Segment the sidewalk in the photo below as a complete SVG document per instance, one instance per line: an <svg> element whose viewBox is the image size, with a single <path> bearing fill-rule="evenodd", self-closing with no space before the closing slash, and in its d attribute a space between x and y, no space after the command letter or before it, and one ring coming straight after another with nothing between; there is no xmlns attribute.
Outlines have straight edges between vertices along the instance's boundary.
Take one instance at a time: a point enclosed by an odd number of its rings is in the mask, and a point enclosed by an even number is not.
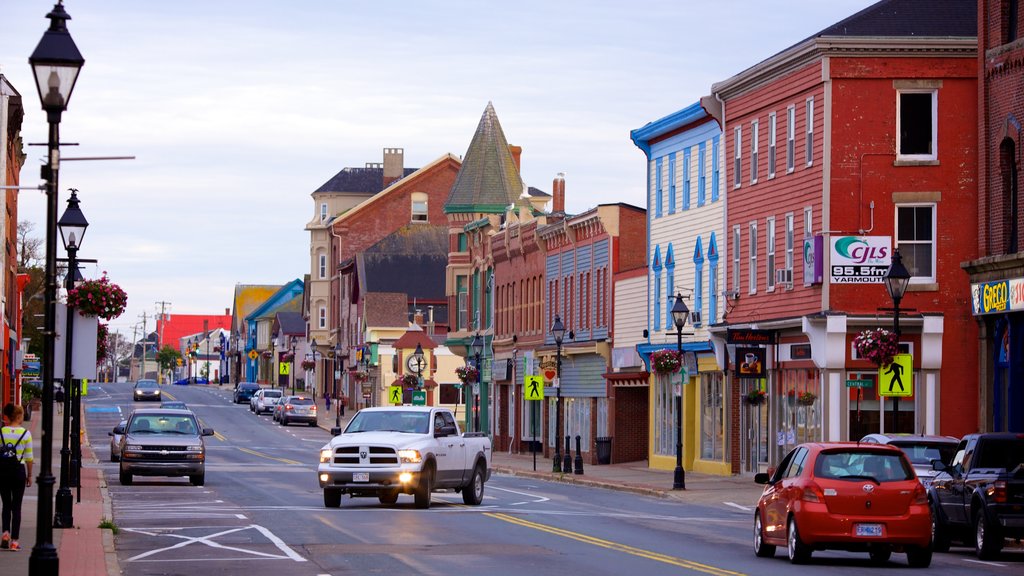
<svg viewBox="0 0 1024 576"><path fill-rule="evenodd" d="M537 453L535 472L533 455L493 451L492 456L492 472L622 491L651 496L669 498L685 502L712 505L728 502L753 509L761 495L763 487L754 483L751 476L720 476L687 471L685 475L686 490L672 490L674 471L651 469L646 461L606 465L584 465L584 474L552 473L552 460ZM330 414L325 411L321 400L318 410L320 427L328 431L335 425L335 406L332 402ZM346 416L341 418L341 427L346 426L354 412L346 409Z"/></svg>
<svg viewBox="0 0 1024 576"><path fill-rule="evenodd" d="M57 549L60 574L69 576L106 574L110 576L118 576L120 572L114 548L112 531L98 528L102 518L112 519L109 499L106 494L106 485L96 458L83 433L82 445L81 502L75 501L73 509L74 528L53 529L53 541ZM36 478L39 473L39 460L41 453L41 412L35 412L30 422L26 422L33 436L33 452L36 459L32 486L26 490L22 511L21 537L19 541L22 547L20 552L3 554L4 574L27 575L29 570L29 559L36 542L38 519L38 486ZM52 473L55 478L54 495L59 487L60 473L60 453L63 418L55 409L52 454ZM78 490L73 488L72 495L77 496Z"/></svg>

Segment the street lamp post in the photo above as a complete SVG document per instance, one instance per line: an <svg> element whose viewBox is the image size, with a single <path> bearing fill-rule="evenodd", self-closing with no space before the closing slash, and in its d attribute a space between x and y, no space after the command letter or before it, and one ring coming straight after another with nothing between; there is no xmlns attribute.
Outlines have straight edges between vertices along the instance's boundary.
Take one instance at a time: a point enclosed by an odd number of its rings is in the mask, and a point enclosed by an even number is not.
<svg viewBox="0 0 1024 576"><path fill-rule="evenodd" d="M412 356L412 364L415 368L417 373L418 384L421 390L424 384L423 377L423 371L425 367L425 359L423 350L421 344L418 344Z"/></svg>
<svg viewBox="0 0 1024 576"><path fill-rule="evenodd" d="M333 378L332 394L335 405L335 427L340 429L340 407L341 401L338 392L338 377L340 370L340 352L341 346L340 341L335 344L334 348L333 371L334 371Z"/></svg>
<svg viewBox="0 0 1024 576"><path fill-rule="evenodd" d="M54 528L69 528L73 526L73 512L71 487L71 449L70 445L72 404L71 397L74 391L72 384L72 369L74 310L69 300L66 312L64 370L63 380L64 390L63 431L61 449L61 457L60 486L56 494L56 511L54 517ZM78 264L76 256L88 224L81 210L75 189L71 189L71 195L68 201L68 206L58 222L58 227L68 258L68 271L66 279L66 288L69 293L74 290Z"/></svg>
<svg viewBox="0 0 1024 576"><path fill-rule="evenodd" d="M42 169L42 178L47 181L46 196L47 212L44 305L44 323L42 419L42 429L37 507L37 536L29 560L29 575L36 576L45 574L56 576L59 571L59 558L53 542L53 528L52 523L54 478L52 474L53 390L54 383L53 362L55 346L56 293L57 289L56 266L56 248L60 147L59 128L62 112L66 109L84 61L66 27L66 21L70 18L59 1L48 15L50 26L29 58L43 110L47 112L48 130L48 162Z"/></svg>
<svg viewBox="0 0 1024 576"><path fill-rule="evenodd" d="M295 393L295 356L296 340L295 336L290 336L290 348L289 367L289 371L291 383L292 395L296 394Z"/></svg>
<svg viewBox="0 0 1024 576"><path fill-rule="evenodd" d="M477 376L473 392L473 412L474 432L480 432L479 398L482 375L481 357L484 345L483 340L477 332L474 336L471 346L474 353Z"/></svg>
<svg viewBox="0 0 1024 576"><path fill-rule="evenodd" d="M312 339L310 343L311 354L310 355L313 362L312 376L311 391L314 401L316 400L316 392L317 388L316 383L317 343L315 339ZM311 383L307 383L308 386Z"/></svg>
<svg viewBox="0 0 1024 576"><path fill-rule="evenodd" d="M682 465L682 395L683 391L682 374L683 367L680 365L681 377L679 388L676 394L675 402L676 422L675 428L676 438L676 463L673 480L673 490L685 490L685 471ZM677 293L671 312L677 333L677 350L681 363L683 354L682 343L682 331L690 311L683 301L682 293Z"/></svg>
<svg viewBox="0 0 1024 576"><path fill-rule="evenodd" d="M893 322L898 351L900 335L899 319L900 311L900 303L905 294L911 275L902 262L902 258L897 248L893 253L891 264L884 277L885 284L893 303ZM899 397L894 395L893 400L894 411L893 418L893 431L898 433L899 405Z"/></svg>
<svg viewBox="0 0 1024 576"><path fill-rule="evenodd" d="M562 403L561 394L561 384L560 380L561 372L561 348L565 332L565 327L561 320L559 315L556 315L550 330L556 344L556 380L555 384L556 394L556 421L554 443L554 447L553 472L558 473L562 472L562 461L560 448L561 430L561 407Z"/></svg>

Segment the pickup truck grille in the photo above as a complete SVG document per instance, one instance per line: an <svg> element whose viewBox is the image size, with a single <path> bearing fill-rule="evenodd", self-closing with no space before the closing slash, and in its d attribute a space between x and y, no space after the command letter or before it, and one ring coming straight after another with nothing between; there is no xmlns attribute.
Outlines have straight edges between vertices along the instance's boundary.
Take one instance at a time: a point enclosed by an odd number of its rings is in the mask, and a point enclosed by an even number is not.
<svg viewBox="0 0 1024 576"><path fill-rule="evenodd" d="M142 445L141 448L146 451L167 451L169 452L184 451L188 450L186 446L160 446Z"/></svg>
<svg viewBox="0 0 1024 576"><path fill-rule="evenodd" d="M370 465L398 465L398 460L397 453L394 448L383 446L369 446L365 447L355 446L344 446L336 448L334 460L334 464L351 466ZM361 453L366 452L365 461Z"/></svg>

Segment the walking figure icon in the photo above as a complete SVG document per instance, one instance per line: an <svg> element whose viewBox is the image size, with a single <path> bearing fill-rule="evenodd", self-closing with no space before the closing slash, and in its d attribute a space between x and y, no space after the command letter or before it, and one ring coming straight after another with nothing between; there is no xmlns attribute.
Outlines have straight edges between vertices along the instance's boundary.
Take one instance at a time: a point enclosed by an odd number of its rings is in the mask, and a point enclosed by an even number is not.
<svg viewBox="0 0 1024 576"><path fill-rule="evenodd" d="M903 370L903 366L897 363L893 362L885 374L892 374L892 377L889 383L889 391L893 391L894 385L898 385L900 391L905 391L901 377Z"/></svg>
<svg viewBox="0 0 1024 576"><path fill-rule="evenodd" d="M389 392L389 402L396 404L401 404L403 399L402 390L401 386L391 386Z"/></svg>

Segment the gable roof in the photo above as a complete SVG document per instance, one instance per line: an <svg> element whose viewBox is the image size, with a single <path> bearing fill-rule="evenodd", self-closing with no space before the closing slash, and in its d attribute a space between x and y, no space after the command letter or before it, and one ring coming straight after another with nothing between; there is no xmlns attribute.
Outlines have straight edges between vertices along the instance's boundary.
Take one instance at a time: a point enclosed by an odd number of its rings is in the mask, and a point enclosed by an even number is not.
<svg viewBox="0 0 1024 576"><path fill-rule="evenodd" d="M236 284L234 292L233 308L232 313L233 322L237 323L232 327L236 329L240 328L245 319L251 312L262 304L275 293L282 288L282 285L254 285Z"/></svg>
<svg viewBox="0 0 1024 576"><path fill-rule="evenodd" d="M332 217L326 224L330 225L347 220L366 210L374 208L376 203L387 200L389 192L394 191L406 186L414 186L417 180L431 174L433 169L449 161L461 167L461 160L449 153L441 156L420 169L416 169L411 172L406 171L406 176L392 183L386 188L348 210Z"/></svg>
<svg viewBox="0 0 1024 576"><path fill-rule="evenodd" d="M304 336L306 326L304 318L300 312L290 311L281 311L276 313L276 322L280 327L282 334L287 335Z"/></svg>
<svg viewBox="0 0 1024 576"><path fill-rule="evenodd" d="M889 37L975 37L977 33L977 3L972 0L882 0L824 29L812 37L848 36Z"/></svg>
<svg viewBox="0 0 1024 576"><path fill-rule="evenodd" d="M400 327L408 325L408 298L406 294L401 293L377 292L366 294L363 298L365 323L367 327Z"/></svg>
<svg viewBox="0 0 1024 576"><path fill-rule="evenodd" d="M383 167L345 167L317 189L313 193L333 192L362 193L369 195L378 193L384 188L383 181ZM416 168L404 168L402 178L411 174L417 170Z"/></svg>
<svg viewBox="0 0 1024 576"><path fill-rule="evenodd" d="M367 294L374 292L396 292L406 294L408 299L445 300L445 273L448 255L448 232L446 227L423 224L410 224L389 235L373 246L355 257L361 292ZM407 305L403 303L402 310L407 311Z"/></svg>
<svg viewBox="0 0 1024 576"><path fill-rule="evenodd" d="M465 156L460 170L444 206L444 213L504 213L507 206L524 202L520 198L525 188L492 104L488 102Z"/></svg>
<svg viewBox="0 0 1024 576"><path fill-rule="evenodd" d="M275 293L268 298L245 317L246 321L253 321L270 315L278 309L288 305L293 302L299 302L293 306L296 310L301 309L303 289L303 281L300 279L295 279L284 285Z"/></svg>

